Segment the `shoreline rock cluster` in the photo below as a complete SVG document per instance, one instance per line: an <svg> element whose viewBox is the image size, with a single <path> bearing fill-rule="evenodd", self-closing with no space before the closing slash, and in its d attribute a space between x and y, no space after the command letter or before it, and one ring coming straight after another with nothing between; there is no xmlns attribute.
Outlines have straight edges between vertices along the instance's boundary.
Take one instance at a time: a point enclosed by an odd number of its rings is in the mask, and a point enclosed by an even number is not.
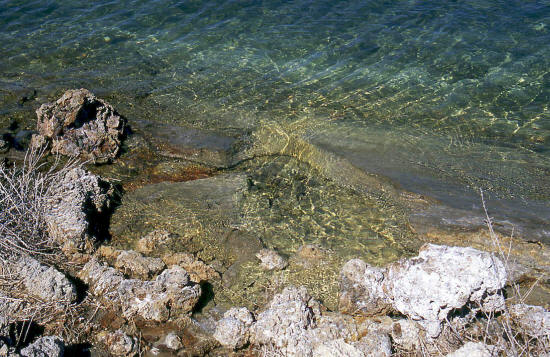
<svg viewBox="0 0 550 357"><path fill-rule="evenodd" d="M350 259L340 270L338 311L332 311L310 295L305 286L287 286L276 292L267 305L251 309L237 305L210 317L210 323L200 322L193 317L208 297L208 283L225 280L215 262L202 261L192 252L172 252L169 247L182 238L158 227L136 241L133 250L103 244L100 224L106 224L113 203L114 185L78 166L69 170L57 184L43 221L51 239L56 243L60 259L48 259L38 256L24 255L10 263L11 281L19 284L17 289L0 293L0 356L62 356L73 340L52 333L62 330L48 327L56 318L63 323L72 319L62 313L69 310L77 317L71 321L73 329L85 331L83 339L107 354L117 356L136 356L146 351L153 355L161 351L172 355L295 356L376 356L385 357L400 353L457 356L490 356L507 353L506 328L521 332L519 336L538 349L532 341L550 342L550 312L541 307L506 301L504 291L511 279L506 263L495 254L468 247L425 244L414 258L403 259L383 267L372 266L359 259ZM66 92L57 102L44 105L37 111L39 134L33 138L34 145L48 144L53 152L89 159L97 163L110 162L119 152L126 122L111 106L88 91L83 89ZM273 250L264 248L254 254L262 271L284 271L291 262ZM15 338L18 323L32 321L44 328L44 336L35 336L22 347ZM237 218L225 212L232 202L228 199L224 201L206 199L205 206L225 214L225 225ZM319 258L320 252L313 245L304 245L301 254ZM238 188L247 181L240 176L228 179ZM36 314L37 308L45 312L44 305L56 316ZM483 335L490 327L496 337Z"/></svg>

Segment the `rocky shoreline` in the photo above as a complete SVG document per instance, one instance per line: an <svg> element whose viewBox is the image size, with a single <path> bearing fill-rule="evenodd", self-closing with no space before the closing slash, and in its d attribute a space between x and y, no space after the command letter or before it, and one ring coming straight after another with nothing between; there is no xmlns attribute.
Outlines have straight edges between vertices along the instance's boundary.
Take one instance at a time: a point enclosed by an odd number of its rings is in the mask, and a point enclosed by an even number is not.
<svg viewBox="0 0 550 357"><path fill-rule="evenodd" d="M547 246L483 229L451 231L435 227L419 227L419 223L403 223L403 211L420 211L430 206L430 199L398 190L382 179L361 173L332 157L323 156L303 142L291 142L272 127L270 141L254 141L255 132L244 138L147 123L130 123L137 132L129 134L127 121L108 104L85 89L67 91L58 101L39 107L37 131L27 136L28 155L45 155L44 150L103 165L86 167L69 162L53 180L41 210L44 236L49 243L37 253L26 247L2 256L0 280L0 356L56 356L80 354L127 356L349 356L446 355L450 356L541 355L550 353L550 318L549 305L550 250ZM386 202L386 210L395 218L385 221L373 214L372 234L385 238L351 244L331 243L336 224L351 237L363 235L353 230L363 223L329 214L331 206L321 207L318 216L298 212L299 221L289 223L269 210L291 197L296 203L290 210L320 205L307 199L309 195L337 197L343 189L359 192L350 202L338 202L344 207L369 206L371 201ZM327 177L347 176L340 188L327 180L315 184L293 160L307 163ZM239 165L257 165L263 169L254 175L231 169ZM325 236L327 245L305 241L305 235ZM171 158L170 164L149 160L153 154ZM2 168L18 178L17 163ZM280 174L288 172L300 179L287 183ZM276 182L279 189L273 196L265 189ZM318 190L300 187L302 180ZM121 184L112 178L130 176ZM290 223L294 226L287 232L280 229ZM263 158L282 157L275 163Z"/></svg>

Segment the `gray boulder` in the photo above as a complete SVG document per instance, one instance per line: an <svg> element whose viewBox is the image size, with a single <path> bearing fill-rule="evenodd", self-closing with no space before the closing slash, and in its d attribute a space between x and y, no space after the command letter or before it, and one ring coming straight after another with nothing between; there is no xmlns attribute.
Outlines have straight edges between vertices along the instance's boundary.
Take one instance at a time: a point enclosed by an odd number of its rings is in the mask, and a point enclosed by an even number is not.
<svg viewBox="0 0 550 357"><path fill-rule="evenodd" d="M441 333L441 322L446 319L451 311L467 306L472 309L479 309L485 312L501 311L504 307L504 300L501 290L506 282L506 273L504 265L499 259L488 253L471 248L452 247L427 244L421 248L418 257L402 260L382 269L371 267L357 260L352 260L344 265L341 275L341 295L340 304L344 311L356 313L379 313L385 311L389 306L416 321L425 329L429 337L435 338Z"/></svg>
<svg viewBox="0 0 550 357"><path fill-rule="evenodd" d="M57 336L46 336L38 339L28 346L20 350L20 355L26 357L61 357L64 355L65 347L63 339Z"/></svg>
<svg viewBox="0 0 550 357"><path fill-rule="evenodd" d="M118 154L125 125L125 121L114 109L111 105L100 99L86 89L67 90L57 102L44 104L36 111L38 119L37 130L41 136L51 143L52 152L93 161L97 163L105 163L113 160ZM37 143L42 140L32 139Z"/></svg>

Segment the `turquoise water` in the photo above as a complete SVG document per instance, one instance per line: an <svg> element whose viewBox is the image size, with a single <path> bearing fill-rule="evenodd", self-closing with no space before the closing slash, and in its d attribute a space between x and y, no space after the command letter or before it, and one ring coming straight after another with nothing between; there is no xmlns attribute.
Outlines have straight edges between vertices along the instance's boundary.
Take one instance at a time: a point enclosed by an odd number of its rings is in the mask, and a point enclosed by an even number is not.
<svg viewBox="0 0 550 357"><path fill-rule="evenodd" d="M54 99L67 88L86 87L113 104L130 120L143 119L201 128L247 132L274 123L317 146L345 158L364 171L385 175L411 191L427 194L459 209L479 209L478 189L484 187L496 216L532 227L535 237L550 242L550 7L549 1L294 1L15 1L0 0L0 122L4 127L14 118L31 127L35 109L43 102Z"/></svg>

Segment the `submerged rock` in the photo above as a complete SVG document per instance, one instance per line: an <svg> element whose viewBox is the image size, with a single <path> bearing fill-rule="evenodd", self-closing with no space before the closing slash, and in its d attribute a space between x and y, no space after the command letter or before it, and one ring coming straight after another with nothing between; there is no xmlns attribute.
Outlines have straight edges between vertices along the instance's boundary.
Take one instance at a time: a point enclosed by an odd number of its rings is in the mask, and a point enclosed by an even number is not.
<svg viewBox="0 0 550 357"><path fill-rule="evenodd" d="M22 279L23 284L30 295L37 297L49 302L55 301L67 303L75 301L77 297L76 289L74 285L68 280L66 276L53 267L42 264L33 258L26 256L22 256L16 264L18 276Z"/></svg>
<svg viewBox="0 0 550 357"><path fill-rule="evenodd" d="M451 311L466 306L475 310L480 309L485 312L501 311L504 307L504 300L501 291L506 282L506 273L504 265L499 259L488 253L471 248L449 247L428 244L422 247L418 257L399 261L383 269L371 267L358 260L353 260L347 263L342 270L341 279L341 297L340 304L345 311L356 313L379 313L385 311L389 306L421 324L426 331L429 337L437 337L441 330L441 322L446 319Z"/></svg>
<svg viewBox="0 0 550 357"><path fill-rule="evenodd" d="M281 270L285 268L288 264L286 260L275 251L268 249L262 249L255 255L261 262L260 266L266 270Z"/></svg>
<svg viewBox="0 0 550 357"><path fill-rule="evenodd" d="M149 281L134 279L126 279L121 272L100 263L93 258L84 266L79 275L84 281L90 285L90 291L95 295L109 304L114 308L122 310L122 314L126 319L137 315L146 320L161 322L187 315L193 308L199 299L201 292L200 286L189 281L189 276L185 270L178 266L173 266L161 273L155 280Z"/></svg>
<svg viewBox="0 0 550 357"><path fill-rule="evenodd" d="M68 253L81 252L91 252L98 238L97 233L100 229L102 217L108 210L110 206L110 199L113 193L113 188L109 183L77 166L67 173L54 189L52 198L48 204L48 209L45 215L45 219L49 236L62 247L63 251Z"/></svg>
<svg viewBox="0 0 550 357"><path fill-rule="evenodd" d="M211 131L197 129L145 121L135 121L135 125L161 156L183 159L212 167L221 168L225 168L231 166L235 163L234 153L241 144L238 138L233 137Z"/></svg>
<svg viewBox="0 0 550 357"><path fill-rule="evenodd" d="M57 336L46 336L38 339L28 346L20 350L20 355L26 357L60 357L64 356L65 346L63 341L64 340Z"/></svg>
<svg viewBox="0 0 550 357"><path fill-rule="evenodd" d="M158 229L152 231L143 237L139 239L136 245L136 249L140 252L145 254L150 253L169 242L173 239L174 235L167 231L162 229Z"/></svg>
<svg viewBox="0 0 550 357"><path fill-rule="evenodd" d="M111 162L118 154L125 125L125 121L114 109L111 105L100 99L86 89L67 90L60 99L53 103L44 104L36 111L38 119L37 130L47 141L51 141L52 152L70 156L79 157L99 163Z"/></svg>

